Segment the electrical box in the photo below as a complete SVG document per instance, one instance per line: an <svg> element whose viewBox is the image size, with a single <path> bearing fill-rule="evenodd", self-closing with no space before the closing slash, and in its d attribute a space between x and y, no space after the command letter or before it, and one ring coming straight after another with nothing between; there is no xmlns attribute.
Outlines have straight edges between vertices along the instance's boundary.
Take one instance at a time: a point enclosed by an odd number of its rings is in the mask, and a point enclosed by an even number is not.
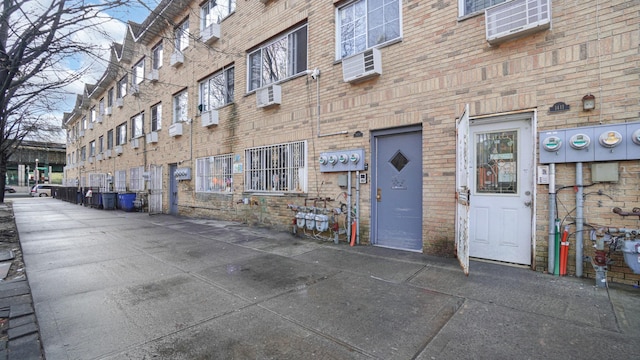
<svg viewBox="0 0 640 360"><path fill-rule="evenodd" d="M338 174L337 182L339 187L343 188L347 188L348 187L348 183L347 174Z"/></svg>
<svg viewBox="0 0 640 360"><path fill-rule="evenodd" d="M610 162L608 163L595 163L591 164L591 168L592 182L618 182L619 177L618 162Z"/></svg>
<svg viewBox="0 0 640 360"><path fill-rule="evenodd" d="M549 172L550 170L549 165L542 165L537 167L537 184L549 184L550 179L549 175L550 176Z"/></svg>
<svg viewBox="0 0 640 360"><path fill-rule="evenodd" d="M539 150L540 163L544 164L555 163L562 163L566 162L566 155L565 134L565 130L556 130L558 131L541 132L539 135Z"/></svg>
<svg viewBox="0 0 640 360"><path fill-rule="evenodd" d="M566 152L566 162L593 162L595 158L595 154L594 150L595 144L593 143L594 135L594 129L590 127L583 128L567 129L566 132L567 147Z"/></svg>
<svg viewBox="0 0 640 360"><path fill-rule="evenodd" d="M595 140L596 144L595 151L595 161L604 161L623 160L627 159L626 142L630 141L625 139L623 134L626 134L626 124L614 125L602 126L595 129Z"/></svg>
<svg viewBox="0 0 640 360"><path fill-rule="evenodd" d="M318 160L320 165L320 172L338 172L357 171L361 171L365 169L364 153L364 149L351 149L349 150L343 150L321 153Z"/></svg>

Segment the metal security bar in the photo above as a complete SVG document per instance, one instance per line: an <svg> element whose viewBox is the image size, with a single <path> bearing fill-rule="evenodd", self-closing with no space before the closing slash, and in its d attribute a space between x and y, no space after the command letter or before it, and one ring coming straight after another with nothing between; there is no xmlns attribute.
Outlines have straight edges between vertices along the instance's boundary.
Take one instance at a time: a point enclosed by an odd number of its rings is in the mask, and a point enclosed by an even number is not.
<svg viewBox="0 0 640 360"><path fill-rule="evenodd" d="M306 162L307 144L303 141L276 145L259 147L247 149L245 154L246 162L246 183L247 191L273 192L306 192Z"/></svg>

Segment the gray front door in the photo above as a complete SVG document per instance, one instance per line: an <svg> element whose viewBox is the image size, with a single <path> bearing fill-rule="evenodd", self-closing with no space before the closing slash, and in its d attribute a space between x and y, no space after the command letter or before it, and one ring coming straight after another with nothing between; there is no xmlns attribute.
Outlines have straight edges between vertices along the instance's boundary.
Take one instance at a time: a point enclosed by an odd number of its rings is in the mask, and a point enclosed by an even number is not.
<svg viewBox="0 0 640 360"><path fill-rule="evenodd" d="M169 170L169 214L174 215L178 215L178 182L175 177L175 173L177 169L177 165L171 163Z"/></svg>
<svg viewBox="0 0 640 360"><path fill-rule="evenodd" d="M377 246L421 252L422 248L422 135L420 127L407 128L382 131L373 133L372 152L373 169L371 198L372 210L372 243Z"/></svg>

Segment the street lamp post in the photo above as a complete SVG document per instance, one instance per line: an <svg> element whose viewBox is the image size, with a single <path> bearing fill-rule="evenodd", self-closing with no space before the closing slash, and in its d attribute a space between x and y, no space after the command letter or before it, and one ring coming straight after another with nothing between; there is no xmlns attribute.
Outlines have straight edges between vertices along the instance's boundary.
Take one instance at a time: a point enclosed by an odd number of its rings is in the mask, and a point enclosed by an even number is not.
<svg viewBox="0 0 640 360"><path fill-rule="evenodd" d="M38 160L36 157L35 162L35 171L34 169L35 184L37 187L39 180L39 175L38 164Z"/></svg>

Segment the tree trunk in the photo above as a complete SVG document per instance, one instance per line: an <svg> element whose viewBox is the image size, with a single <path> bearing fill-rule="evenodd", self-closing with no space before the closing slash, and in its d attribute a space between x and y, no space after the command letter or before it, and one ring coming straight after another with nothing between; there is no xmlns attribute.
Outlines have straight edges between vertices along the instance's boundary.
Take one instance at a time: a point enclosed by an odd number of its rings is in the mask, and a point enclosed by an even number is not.
<svg viewBox="0 0 640 360"><path fill-rule="evenodd" d="M8 157L4 156L4 154L0 156L0 203L4 203L5 195L6 178L7 168L7 163Z"/></svg>

